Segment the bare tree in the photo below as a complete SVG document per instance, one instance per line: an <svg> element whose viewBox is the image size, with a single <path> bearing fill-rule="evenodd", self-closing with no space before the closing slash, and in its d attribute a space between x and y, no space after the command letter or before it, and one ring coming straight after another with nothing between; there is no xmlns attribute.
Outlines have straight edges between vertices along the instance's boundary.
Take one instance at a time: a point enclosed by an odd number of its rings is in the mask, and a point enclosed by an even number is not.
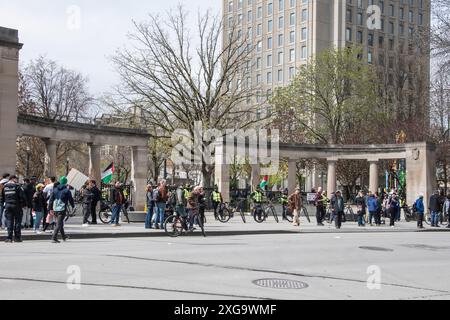
<svg viewBox="0 0 450 320"><path fill-rule="evenodd" d="M434 0L433 17L434 24L432 30L432 43L433 53L435 57L442 59L443 65L450 68L450 0Z"/></svg>
<svg viewBox="0 0 450 320"><path fill-rule="evenodd" d="M136 106L142 109L143 122L147 123L159 128L156 138L170 138L176 129L186 129L194 139L195 121L201 121L204 129L245 129L260 120L254 118L258 105L247 103L256 89L250 82L249 78L251 65L250 59L252 48L237 29L237 25L233 24L225 41L222 41L223 21L221 17L208 12L198 15L196 37L191 37L191 31L187 26L187 11L180 5L176 11L168 13L163 17L150 14L147 22L134 23L135 31L129 36L133 47L118 50L112 59L122 80L122 84L118 89L116 99L110 104L117 110L123 109L123 105ZM212 167L207 165L208 161L204 158L201 164L204 184L210 186ZM203 149L207 149L213 141L203 141Z"/></svg>

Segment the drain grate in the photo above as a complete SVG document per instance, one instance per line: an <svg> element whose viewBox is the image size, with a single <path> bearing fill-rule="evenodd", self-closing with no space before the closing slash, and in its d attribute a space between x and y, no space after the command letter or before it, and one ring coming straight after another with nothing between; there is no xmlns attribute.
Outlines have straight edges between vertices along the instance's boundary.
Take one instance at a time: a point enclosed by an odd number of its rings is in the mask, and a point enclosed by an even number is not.
<svg viewBox="0 0 450 320"><path fill-rule="evenodd" d="M363 246L361 246L358 248L365 250L378 251L389 252L393 252L394 250L392 249L380 247Z"/></svg>
<svg viewBox="0 0 450 320"><path fill-rule="evenodd" d="M252 282L254 284L260 287L279 289L303 289L308 288L308 284L299 281L280 279L260 279Z"/></svg>

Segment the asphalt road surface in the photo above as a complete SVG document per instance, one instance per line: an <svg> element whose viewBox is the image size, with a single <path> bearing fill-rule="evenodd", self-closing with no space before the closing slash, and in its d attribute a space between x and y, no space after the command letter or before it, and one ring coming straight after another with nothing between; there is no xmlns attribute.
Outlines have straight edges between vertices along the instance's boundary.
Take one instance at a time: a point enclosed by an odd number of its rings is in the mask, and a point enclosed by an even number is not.
<svg viewBox="0 0 450 320"><path fill-rule="evenodd" d="M181 299L185 300L228 299L450 299L450 233L442 232L401 232L345 233L330 230L326 233L234 235L202 238L190 236L174 239L166 237L109 239L79 239L56 245L45 241L28 241L21 244L10 244L0 243L0 299ZM257 281L271 278L277 281Z"/></svg>

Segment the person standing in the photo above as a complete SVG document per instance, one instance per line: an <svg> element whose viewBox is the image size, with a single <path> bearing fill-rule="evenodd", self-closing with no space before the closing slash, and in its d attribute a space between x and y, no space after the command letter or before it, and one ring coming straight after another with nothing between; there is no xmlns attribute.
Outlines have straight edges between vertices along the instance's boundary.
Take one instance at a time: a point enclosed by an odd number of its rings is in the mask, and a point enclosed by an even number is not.
<svg viewBox="0 0 450 320"><path fill-rule="evenodd" d="M282 219L284 220L288 220L287 216L288 204L288 189L286 188L281 195L280 199L280 203L282 206Z"/></svg>
<svg viewBox="0 0 450 320"><path fill-rule="evenodd" d="M397 215L398 210L400 207L399 201L396 193L393 193L389 203L390 222L390 226L393 228L395 227L395 223Z"/></svg>
<svg viewBox="0 0 450 320"><path fill-rule="evenodd" d="M288 199L290 212L293 212L293 217L294 215L293 222L293 226L297 226L298 228L300 225L300 210L302 209L303 205L302 197L301 196L301 192L300 188L296 188L295 192L291 195L290 195Z"/></svg>
<svg viewBox="0 0 450 320"><path fill-rule="evenodd" d="M85 227L89 226L89 219L92 215L93 199L94 201L93 185L91 181L88 181L83 187L81 190L82 203L83 207L83 227Z"/></svg>
<svg viewBox="0 0 450 320"><path fill-rule="evenodd" d="M448 224L446 228L450 228L450 193L448 193L446 197L446 199L443 207L443 211L444 215L446 215L448 220Z"/></svg>
<svg viewBox="0 0 450 320"><path fill-rule="evenodd" d="M36 191L34 195L33 196L32 203L32 207L35 218L34 219L34 232L38 234L40 234L40 227L41 221L43 218L44 213L46 210L46 201L45 196L43 192L44 186L43 184L38 184L36 187Z"/></svg>
<svg viewBox="0 0 450 320"><path fill-rule="evenodd" d="M31 228L33 224L32 211L32 202L33 196L35 192L35 186L33 182L29 179L27 177L24 181L23 189L25 194L26 202L26 208L24 208L24 217L23 221L24 225L23 224L24 229L26 229Z"/></svg>
<svg viewBox="0 0 450 320"><path fill-rule="evenodd" d="M262 207L263 195L261 187L258 185L256 188L256 189L250 196L253 201L254 207L254 214L258 216L259 220L261 220L262 214Z"/></svg>
<svg viewBox="0 0 450 320"><path fill-rule="evenodd" d="M97 186L97 182L95 180L91 180L92 188L91 190L93 194L92 204L91 211L91 223L92 225L96 225L97 223L97 206L100 201L102 197L101 192Z"/></svg>
<svg viewBox="0 0 450 320"><path fill-rule="evenodd" d="M415 202L413 206L413 207L416 211L418 216L417 226L419 229L423 229L424 227L423 225L425 208L424 205L423 201L424 197L423 195L420 195L418 199Z"/></svg>
<svg viewBox="0 0 450 320"><path fill-rule="evenodd" d="M154 197L156 208L156 229L164 229L164 222L165 210L168 198L168 190L166 184L166 180L161 180L155 194L155 199Z"/></svg>
<svg viewBox="0 0 450 320"><path fill-rule="evenodd" d="M355 203L357 207L358 225L360 227L364 227L365 225L366 204L366 201L362 191L361 190L358 194L358 195L355 200Z"/></svg>
<svg viewBox="0 0 450 320"><path fill-rule="evenodd" d="M435 191L433 195L430 198L429 205L429 209L431 213L431 226L434 227L441 227L439 226L440 208L440 204L441 200L439 191Z"/></svg>
<svg viewBox="0 0 450 320"><path fill-rule="evenodd" d="M6 218L6 222L8 234L7 238L5 242L8 243L13 243L13 235L14 237L14 242L18 243L22 242L21 235L21 231L23 215L23 211L22 209L26 204L26 197L22 187L18 184L18 180L17 176L11 176L8 182L4 186L0 194L0 202L3 202L5 204L4 209L4 213Z"/></svg>
<svg viewBox="0 0 450 320"><path fill-rule="evenodd" d="M61 243L58 239L58 235L60 232L63 240L65 242L68 238L65 233L64 228L64 222L67 212L67 210L69 203L72 208L75 208L74 200L70 191L67 184L68 182L67 178L64 176L60 178L59 185L54 189L49 203L49 207L53 212L54 215L57 220L56 225L52 237L52 243Z"/></svg>
<svg viewBox="0 0 450 320"><path fill-rule="evenodd" d="M4 202L2 201L0 201L0 229L5 228L6 230L6 225L4 211ZM10 173L6 173L4 174L3 174L1 179L0 180L0 195L5 185L5 184L9 182Z"/></svg>
<svg viewBox="0 0 450 320"><path fill-rule="evenodd" d="M211 195L212 204L213 206L215 219L218 220L218 210L223 202L223 198L221 193L219 192L218 187L219 186L215 185L214 189Z"/></svg>
<svg viewBox="0 0 450 320"><path fill-rule="evenodd" d="M344 212L345 207L344 200L342 196L341 191L338 190L335 194L334 196L331 200L331 208L333 213L335 217L335 223L336 229L340 229L342 225L342 223Z"/></svg>
<svg viewBox="0 0 450 320"><path fill-rule="evenodd" d="M116 182L115 187L113 190L112 195L112 204L113 202L112 210L112 214L111 223L114 227L118 227L120 226L119 221L121 212L124 204L125 204L125 197L123 191L122 186L120 182Z"/></svg>
<svg viewBox="0 0 450 320"><path fill-rule="evenodd" d="M321 187L319 187L315 197L314 203L316 207L316 215L317 225L320 226L324 226L323 221L324 218L326 213L325 214L326 199L323 194L323 191Z"/></svg>
<svg viewBox="0 0 450 320"><path fill-rule="evenodd" d="M147 184L146 195L146 199L147 211L145 223L145 228L147 229L151 229L152 227L152 221L155 205L155 203L153 197L153 188L151 184L149 184L148 186Z"/></svg>
<svg viewBox="0 0 450 320"><path fill-rule="evenodd" d="M377 200L377 211L375 217L375 222L377 226L381 226L381 217L383 209L383 196L381 195L377 192L375 195L375 196Z"/></svg>
<svg viewBox="0 0 450 320"><path fill-rule="evenodd" d="M200 196L201 192L201 187L198 186L194 188L194 189L190 194L190 195L187 201L187 208L189 211L189 230L192 231L196 229L194 229L194 225L196 222L195 215L199 209L200 202L199 201Z"/></svg>
<svg viewBox="0 0 450 320"><path fill-rule="evenodd" d="M378 210L378 201L374 194L371 192L369 192L369 196L367 202L367 206L369 213L369 222L370 226L373 226L373 221L374 219L377 226L378 226L382 223L378 221L378 214L377 216Z"/></svg>
<svg viewBox="0 0 450 320"><path fill-rule="evenodd" d="M205 196L205 192L203 188L204 187L200 187L199 196L199 200L198 198L199 204L199 219L202 219L203 222L205 219L206 201Z"/></svg>

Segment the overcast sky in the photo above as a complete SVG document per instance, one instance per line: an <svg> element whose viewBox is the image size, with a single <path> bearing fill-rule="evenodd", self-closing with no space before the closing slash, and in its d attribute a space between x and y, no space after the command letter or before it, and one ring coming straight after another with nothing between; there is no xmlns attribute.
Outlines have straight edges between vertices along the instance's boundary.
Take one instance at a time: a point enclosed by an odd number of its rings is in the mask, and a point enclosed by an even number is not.
<svg viewBox="0 0 450 320"><path fill-rule="evenodd" d="M148 13L163 13L181 3L185 5L191 15L195 19L198 10L205 11L212 8L215 12L220 12L222 5L222 0L98 0L38 0L0 0L0 26L19 30L20 41L25 44L20 54L22 64L42 54L68 68L76 69L89 77L91 92L97 95L110 90L111 85L118 81L108 57L118 48L127 43L126 34L133 29L132 19L139 21L145 20Z"/></svg>

